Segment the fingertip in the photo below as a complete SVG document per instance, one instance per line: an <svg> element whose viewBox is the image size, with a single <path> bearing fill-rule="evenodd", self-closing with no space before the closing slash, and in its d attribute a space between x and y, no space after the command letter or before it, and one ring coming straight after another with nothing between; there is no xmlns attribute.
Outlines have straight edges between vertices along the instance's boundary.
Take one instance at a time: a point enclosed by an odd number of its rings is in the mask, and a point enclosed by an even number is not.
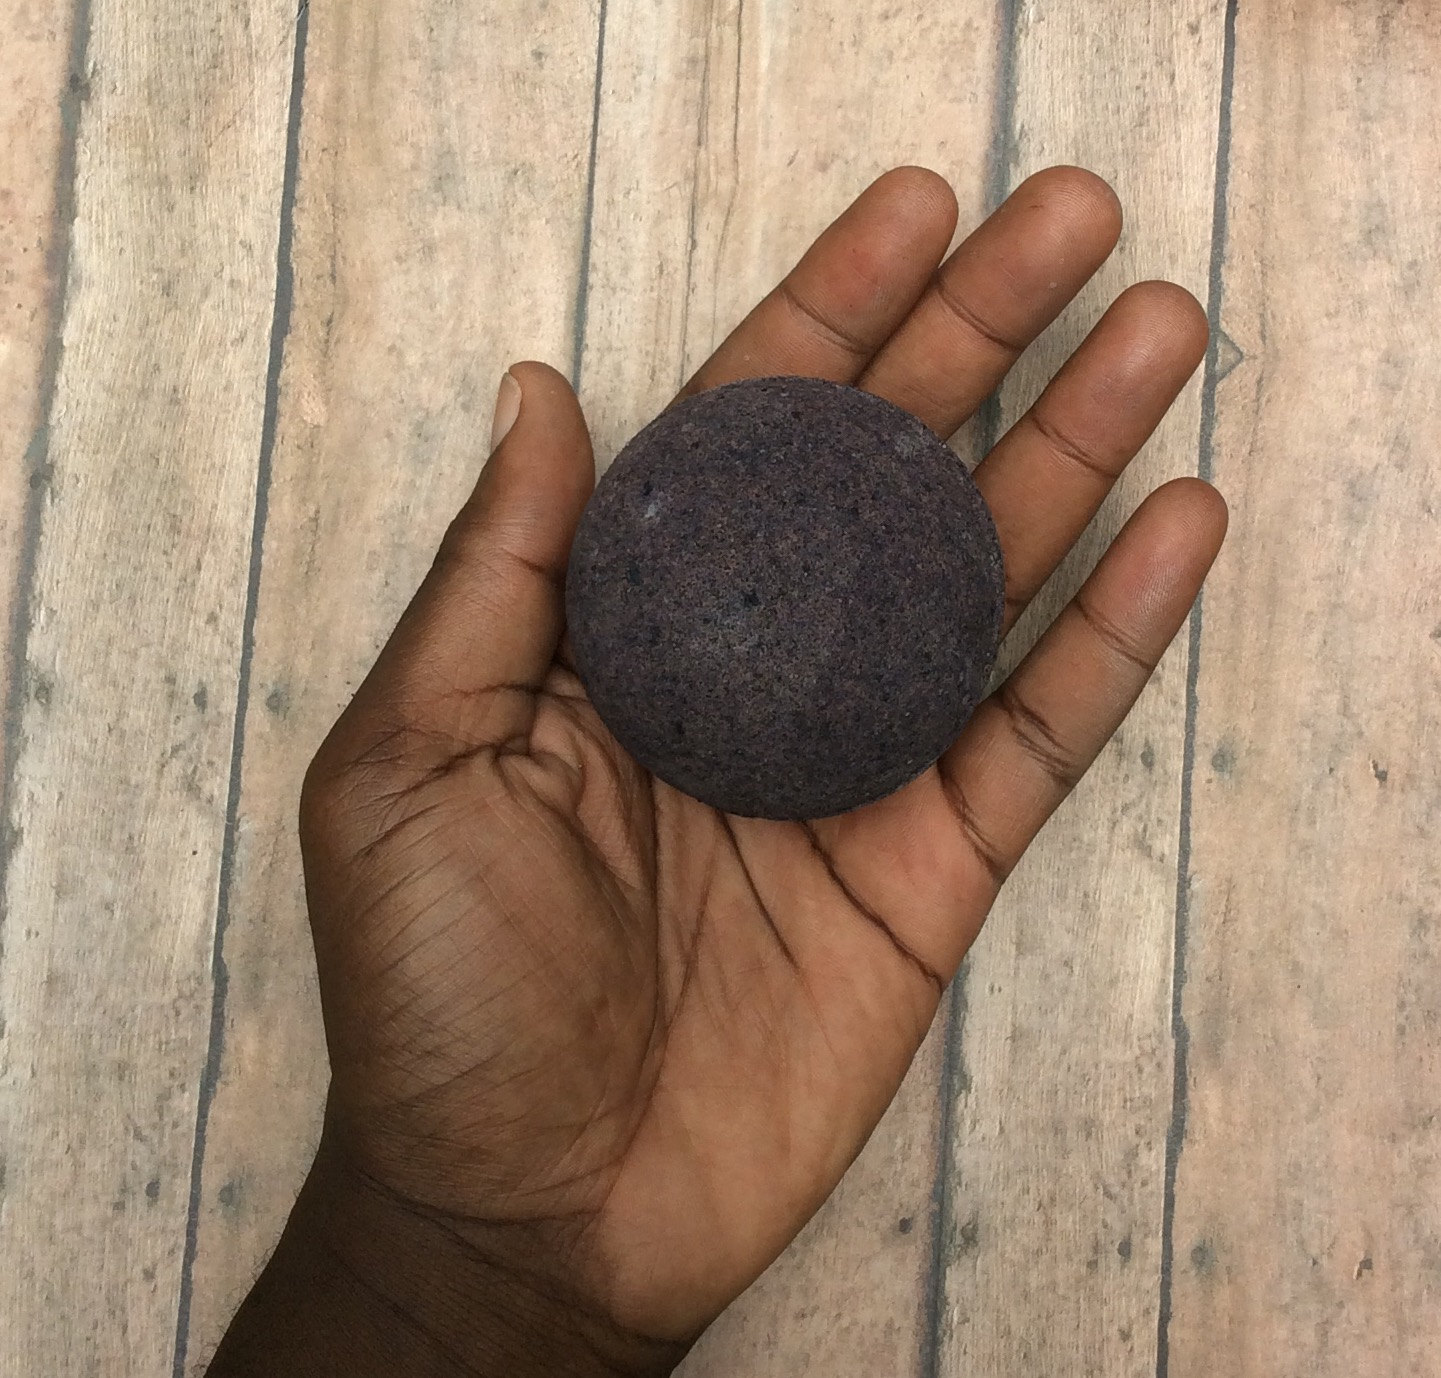
<svg viewBox="0 0 1441 1378"><path fill-rule="evenodd" d="M496 430L503 433L487 459L475 487L448 530L441 549L441 562L484 563L489 553L504 548L527 563L555 572L563 569L578 520L595 484L594 460L588 429L573 389L564 374L540 361L521 361L508 368L498 386Z"/></svg>
<svg viewBox="0 0 1441 1378"><path fill-rule="evenodd" d="M588 427L569 378L547 363L531 360L513 363L503 377L496 409L513 408L515 414L487 462L485 480L508 489L541 487L572 501L584 502L594 485L594 459Z"/></svg>
<svg viewBox="0 0 1441 1378"><path fill-rule="evenodd" d="M1165 280L1148 280L1131 286L1122 295L1123 299L1141 300L1155 323L1154 328L1188 347L1187 352L1198 358L1203 357L1210 338L1210 323L1204 306L1190 291L1178 284Z"/></svg>
<svg viewBox="0 0 1441 1378"><path fill-rule="evenodd" d="M1171 480L1158 491L1172 494L1178 500L1184 501L1188 508L1195 512L1197 520L1220 528L1223 535L1229 520L1229 507L1224 497L1214 484L1198 476L1187 475Z"/></svg>
<svg viewBox="0 0 1441 1378"><path fill-rule="evenodd" d="M903 283L893 310L908 308L952 242L959 216L958 201L949 183L935 171L917 166L903 166L888 171L874 182L851 208L856 218L844 217L857 229L865 229L849 241L851 269L879 295L887 295L899 281Z"/></svg>
<svg viewBox="0 0 1441 1378"><path fill-rule="evenodd" d="M1089 169L1072 165L1065 165L1056 169L1066 193L1079 210L1083 210L1096 221L1097 227L1105 232L1112 243L1118 240L1124 228L1124 208L1118 193L1107 180Z"/></svg>
<svg viewBox="0 0 1441 1378"><path fill-rule="evenodd" d="M553 388L574 397L574 392L567 377L552 365L538 360L521 360L511 364L508 371L523 382L528 378L535 380L537 384Z"/></svg>
<svg viewBox="0 0 1441 1378"><path fill-rule="evenodd" d="M1196 476L1184 476L1170 481L1151 494L1135 516L1165 522L1171 529L1170 549L1191 555L1202 574L1213 563L1222 546L1229 524L1229 508L1221 493L1210 483Z"/></svg>
<svg viewBox="0 0 1441 1378"><path fill-rule="evenodd" d="M914 207L917 214L927 216L938 224L949 224L948 234L953 233L959 217L959 203L950 182L938 172L920 165L901 165L886 172L872 184L872 188L901 203Z"/></svg>
<svg viewBox="0 0 1441 1378"><path fill-rule="evenodd" d="M1191 291L1179 284L1165 279L1145 279L1128 287L1123 295L1144 293L1155 309L1164 310L1171 314L1178 323L1183 321L1207 330L1208 322L1205 307Z"/></svg>
<svg viewBox="0 0 1441 1378"><path fill-rule="evenodd" d="M1173 391L1179 389L1203 362L1210 337L1210 326L1204 309L1189 291L1171 282L1156 280L1132 284L1117 297L1107 312L1105 338L1114 346L1126 341L1125 374L1129 387L1138 379L1157 379Z"/></svg>
<svg viewBox="0 0 1441 1378"><path fill-rule="evenodd" d="M558 369L537 359L524 359L512 364L505 374L519 383L523 398L531 403L533 408L554 415L570 409L579 412L579 405L569 379Z"/></svg>
<svg viewBox="0 0 1441 1378"><path fill-rule="evenodd" d="M1109 621L1134 627L1133 641L1150 645L1156 659L1185 618L1217 556L1226 528L1226 507L1214 487L1195 477L1173 479L1150 494L1137 508L1087 581L1082 597L1091 608L1109 609Z"/></svg>
<svg viewBox="0 0 1441 1378"><path fill-rule="evenodd" d="M1020 184L1010 199L1029 197L1044 201L1047 206L1062 206L1067 213L1067 219L1090 230L1109 250L1118 242L1124 225L1124 211L1118 194L1105 179L1088 169L1073 165L1055 165L1033 174Z"/></svg>

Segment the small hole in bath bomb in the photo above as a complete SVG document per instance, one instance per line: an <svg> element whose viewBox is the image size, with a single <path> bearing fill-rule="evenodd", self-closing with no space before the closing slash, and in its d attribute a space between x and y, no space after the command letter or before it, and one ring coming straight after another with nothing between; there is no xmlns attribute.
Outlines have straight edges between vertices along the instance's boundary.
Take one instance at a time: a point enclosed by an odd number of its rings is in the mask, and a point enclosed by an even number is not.
<svg viewBox="0 0 1441 1378"><path fill-rule="evenodd" d="M781 820L840 814L891 793L930 767L961 731L984 693L996 659L1005 590L1001 552L991 515L961 460L916 418L870 393L816 379L767 377L696 394L666 411L630 441L598 484L579 524L566 581L567 622L578 672L601 719L642 766L686 793L727 812ZM665 494L666 520L649 519L635 492Z"/></svg>

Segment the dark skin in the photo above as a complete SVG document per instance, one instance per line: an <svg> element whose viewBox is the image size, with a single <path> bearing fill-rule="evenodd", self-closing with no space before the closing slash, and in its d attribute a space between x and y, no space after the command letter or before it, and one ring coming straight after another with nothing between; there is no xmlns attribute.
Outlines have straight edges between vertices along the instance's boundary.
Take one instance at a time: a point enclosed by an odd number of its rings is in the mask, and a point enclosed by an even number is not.
<svg viewBox="0 0 1441 1378"><path fill-rule="evenodd" d="M586 426L567 382L543 364L516 365L520 408L389 644L313 761L301 804L302 843L333 1075L321 1152L275 1257L233 1324L210 1375L668 1373L707 1324L775 1258L835 1186L887 1107L1006 876L1124 717L1186 617L1225 532L1225 504L1197 479L1170 482L1143 502L1075 599L934 768L893 796L850 814L802 825L725 817L650 777L609 737L566 659L561 591L569 544L594 478ZM900 404L949 437L1112 251L1121 227L1116 197L1094 175L1064 167L1036 175L943 263L958 215L951 190L935 173L900 168L867 189L698 372L687 393L743 377L796 372L856 384ZM1205 354L1206 317L1182 288L1149 282L1127 290L975 474L1003 538L1009 627L1053 571Z"/></svg>

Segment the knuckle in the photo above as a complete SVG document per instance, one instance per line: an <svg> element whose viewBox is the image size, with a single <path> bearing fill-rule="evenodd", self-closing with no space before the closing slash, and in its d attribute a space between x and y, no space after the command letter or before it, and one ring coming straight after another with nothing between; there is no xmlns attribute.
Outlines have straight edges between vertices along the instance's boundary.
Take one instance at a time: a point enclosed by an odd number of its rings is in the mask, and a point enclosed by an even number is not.
<svg viewBox="0 0 1441 1378"><path fill-rule="evenodd" d="M943 307L966 328L983 341L1007 355L1019 355L1025 347L1025 341L1017 340L982 317L960 294L944 275L936 279L936 296Z"/></svg>
<svg viewBox="0 0 1441 1378"><path fill-rule="evenodd" d="M990 836L984 827L979 823L962 782L952 771L942 769L941 779L945 795L965 842L987 875L994 891L998 892L1006 882L1012 868L1003 850Z"/></svg>
<svg viewBox="0 0 1441 1378"><path fill-rule="evenodd" d="M456 515L448 525L437 548L432 567L434 573L441 576L453 569L472 567L482 559L485 553L482 524L476 512L467 508Z"/></svg>
<svg viewBox="0 0 1441 1378"><path fill-rule="evenodd" d="M1148 678L1153 671L1154 665L1134 637L1123 630L1087 598L1079 595L1076 601L1077 610L1082 619L1105 648L1119 659L1140 671Z"/></svg>
<svg viewBox="0 0 1441 1378"><path fill-rule="evenodd" d="M1084 765L1067 745L1061 735L1040 712L1027 702L1015 687L1009 683L1000 690L999 701L1006 714L1011 733L1019 746L1054 784L1064 792L1072 791L1084 772Z"/></svg>
<svg viewBox="0 0 1441 1378"><path fill-rule="evenodd" d="M780 297L790 311L798 317L809 329L818 334L829 344L859 359L868 358L871 352L869 346L852 331L843 327L798 291L793 283L786 279L780 285Z"/></svg>
<svg viewBox="0 0 1441 1378"><path fill-rule="evenodd" d="M1115 480L1115 472L1089 447L1072 439L1037 406L1029 415L1029 421L1034 431L1056 457L1107 487Z"/></svg>

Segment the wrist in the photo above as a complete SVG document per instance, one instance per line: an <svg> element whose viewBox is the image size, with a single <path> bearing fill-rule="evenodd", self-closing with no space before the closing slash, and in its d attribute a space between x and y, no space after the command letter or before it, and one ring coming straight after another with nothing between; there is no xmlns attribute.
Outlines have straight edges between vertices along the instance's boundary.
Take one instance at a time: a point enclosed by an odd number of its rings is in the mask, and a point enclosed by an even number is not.
<svg viewBox="0 0 1441 1378"><path fill-rule="evenodd" d="M353 1169L331 1142L325 1140L272 1260L238 1314L209 1372L209 1378L339 1374L355 1378L404 1373L415 1378L560 1378L658 1378L673 1371L687 1347L628 1333L572 1295L527 1226L502 1224L491 1230L457 1223L408 1204Z"/></svg>

